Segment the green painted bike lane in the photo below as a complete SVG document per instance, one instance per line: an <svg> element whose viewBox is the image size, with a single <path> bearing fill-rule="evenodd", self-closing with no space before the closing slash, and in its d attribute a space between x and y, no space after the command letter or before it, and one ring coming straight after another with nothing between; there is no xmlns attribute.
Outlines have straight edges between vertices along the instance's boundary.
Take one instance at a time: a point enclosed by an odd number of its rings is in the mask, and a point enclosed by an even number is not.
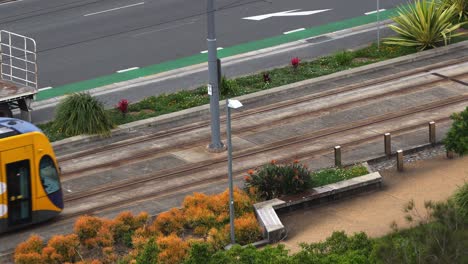
<svg viewBox="0 0 468 264"><path fill-rule="evenodd" d="M70 93L84 91L111 84L134 79L197 64L207 62L207 54L199 54L144 67L139 69L121 73L116 73L88 80L73 83L55 87L52 89L41 91L37 94L36 100L38 101L64 95ZM223 58L274 46L312 37L341 30L372 23L377 21L377 14L375 13L370 15L362 16L331 23L297 32L285 35L281 35L256 41L249 42L226 48L218 51L218 57ZM380 12L380 19L383 20L391 18L397 14L397 9L391 9Z"/></svg>

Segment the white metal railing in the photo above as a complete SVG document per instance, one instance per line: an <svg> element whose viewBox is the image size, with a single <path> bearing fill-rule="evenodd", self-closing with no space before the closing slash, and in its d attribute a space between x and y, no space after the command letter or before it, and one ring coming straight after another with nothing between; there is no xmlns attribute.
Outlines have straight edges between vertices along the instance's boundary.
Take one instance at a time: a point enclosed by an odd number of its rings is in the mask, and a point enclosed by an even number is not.
<svg viewBox="0 0 468 264"><path fill-rule="evenodd" d="M37 89L38 88L37 79L37 66L36 43L34 39L4 30L0 30L0 74L2 79L7 80Z"/></svg>

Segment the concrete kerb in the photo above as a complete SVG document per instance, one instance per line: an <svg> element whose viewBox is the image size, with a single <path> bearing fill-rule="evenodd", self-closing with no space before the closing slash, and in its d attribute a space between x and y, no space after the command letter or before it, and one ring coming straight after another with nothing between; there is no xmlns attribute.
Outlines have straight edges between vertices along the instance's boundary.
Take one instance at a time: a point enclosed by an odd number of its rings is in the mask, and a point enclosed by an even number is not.
<svg viewBox="0 0 468 264"><path fill-rule="evenodd" d="M377 23L370 23L365 25L355 27L325 34L301 40L299 40L271 47L245 53L224 58L222 60L223 65L231 65L262 56L278 53L283 53L301 46L310 46L311 44L306 42L307 40L324 36L330 36L336 38L356 34L370 30L375 30ZM94 96L106 94L128 89L139 86L169 79L177 78L184 75L200 72L206 70L207 66L207 63L202 63L172 70L130 80L112 84L88 90ZM35 109L39 109L53 105L57 105L63 96L53 98L36 102L31 106ZM392 20L386 20L381 22L382 27L392 23Z"/></svg>
<svg viewBox="0 0 468 264"><path fill-rule="evenodd" d="M293 91L304 89L315 84L326 81L329 82L336 80L375 72L384 68L410 62L419 61L435 56L449 53L454 50L468 47L468 41L464 41L456 44L425 51L396 58L364 66L331 74L282 86L237 97L235 98L243 102L245 108L258 106L265 98L280 97L293 94ZM113 136L133 130L145 127L154 126L163 126L169 123L175 126L183 124L184 120L191 119L189 123L205 120L204 116L209 115L209 105L203 105L197 107L159 116L122 125L112 131ZM100 138L99 136L78 136L65 139L60 141L54 142L54 147L64 144L81 141L89 141ZM225 102L220 100L220 108L223 109ZM55 98L53 99L55 102L59 99Z"/></svg>

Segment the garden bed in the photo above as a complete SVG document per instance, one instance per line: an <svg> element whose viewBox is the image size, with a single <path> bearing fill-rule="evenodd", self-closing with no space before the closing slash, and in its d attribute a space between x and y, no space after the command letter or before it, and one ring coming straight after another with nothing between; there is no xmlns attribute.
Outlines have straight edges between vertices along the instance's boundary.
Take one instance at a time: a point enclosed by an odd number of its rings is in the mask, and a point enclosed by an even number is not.
<svg viewBox="0 0 468 264"><path fill-rule="evenodd" d="M286 230L278 216L280 214L305 207L317 205L352 195L380 188L382 183L382 178L378 172L371 172L371 173L361 176L309 189L301 193L293 195L288 195L254 204L255 213L259 222L263 229L263 238L270 243L276 242L284 238L286 234Z"/></svg>

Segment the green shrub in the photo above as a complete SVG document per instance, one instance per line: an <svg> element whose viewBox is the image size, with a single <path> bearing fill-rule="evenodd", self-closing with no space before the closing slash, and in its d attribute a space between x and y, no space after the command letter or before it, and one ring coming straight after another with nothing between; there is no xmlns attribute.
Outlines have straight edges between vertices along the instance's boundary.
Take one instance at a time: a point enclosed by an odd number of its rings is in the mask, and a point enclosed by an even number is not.
<svg viewBox="0 0 468 264"><path fill-rule="evenodd" d="M296 260L294 263L354 263L358 264L371 263L369 260L374 244L374 242L363 232L354 234L353 236L348 236L342 231L338 232L336 231L323 242L307 244L305 243L300 244L303 249L292 258Z"/></svg>
<svg viewBox="0 0 468 264"><path fill-rule="evenodd" d="M221 96L226 97L233 97L239 94L239 86L235 80L229 80L224 75L221 79L220 86L219 88Z"/></svg>
<svg viewBox="0 0 468 264"><path fill-rule="evenodd" d="M271 199L282 195L300 193L312 186L312 179L310 176L310 171L303 165L296 162L290 163L292 164L278 165L274 160L271 163L264 165L255 171L250 170L248 175L245 179L245 188L248 192L252 187L257 190L260 197L266 199Z"/></svg>
<svg viewBox="0 0 468 264"><path fill-rule="evenodd" d="M388 25L400 36L387 38L383 43L407 46L412 46L417 47L421 50L439 46L443 44L447 45L450 41L451 37L459 36L463 33L453 33L464 24L460 23L452 23L457 11L455 6L451 6L447 9L439 8L439 5L434 1L418 0L414 3L407 6L400 7L398 13L400 15L392 19L398 24L396 25Z"/></svg>
<svg viewBox="0 0 468 264"><path fill-rule="evenodd" d="M83 134L97 134L107 136L109 136L111 130L114 126L109 117L108 113L105 111L102 103L88 93L74 93L69 95L58 105L56 117L52 129L57 131L67 136L73 136Z"/></svg>
<svg viewBox="0 0 468 264"><path fill-rule="evenodd" d="M344 51L341 52L337 53L334 55L334 59L335 59L337 64L341 66L349 66L354 58L354 56L352 52Z"/></svg>
<svg viewBox="0 0 468 264"><path fill-rule="evenodd" d="M466 183L458 189L455 194L453 198L458 211L467 222L468 224L468 183Z"/></svg>
<svg viewBox="0 0 468 264"><path fill-rule="evenodd" d="M156 264L158 263L158 259L159 249L157 244L154 238L152 236L146 244L143 249L136 257L136 264Z"/></svg>
<svg viewBox="0 0 468 264"><path fill-rule="evenodd" d="M468 154L468 106L466 109L460 113L456 113L452 114L451 118L453 121L452 125L444 140L445 146L447 150L452 151L460 155Z"/></svg>

